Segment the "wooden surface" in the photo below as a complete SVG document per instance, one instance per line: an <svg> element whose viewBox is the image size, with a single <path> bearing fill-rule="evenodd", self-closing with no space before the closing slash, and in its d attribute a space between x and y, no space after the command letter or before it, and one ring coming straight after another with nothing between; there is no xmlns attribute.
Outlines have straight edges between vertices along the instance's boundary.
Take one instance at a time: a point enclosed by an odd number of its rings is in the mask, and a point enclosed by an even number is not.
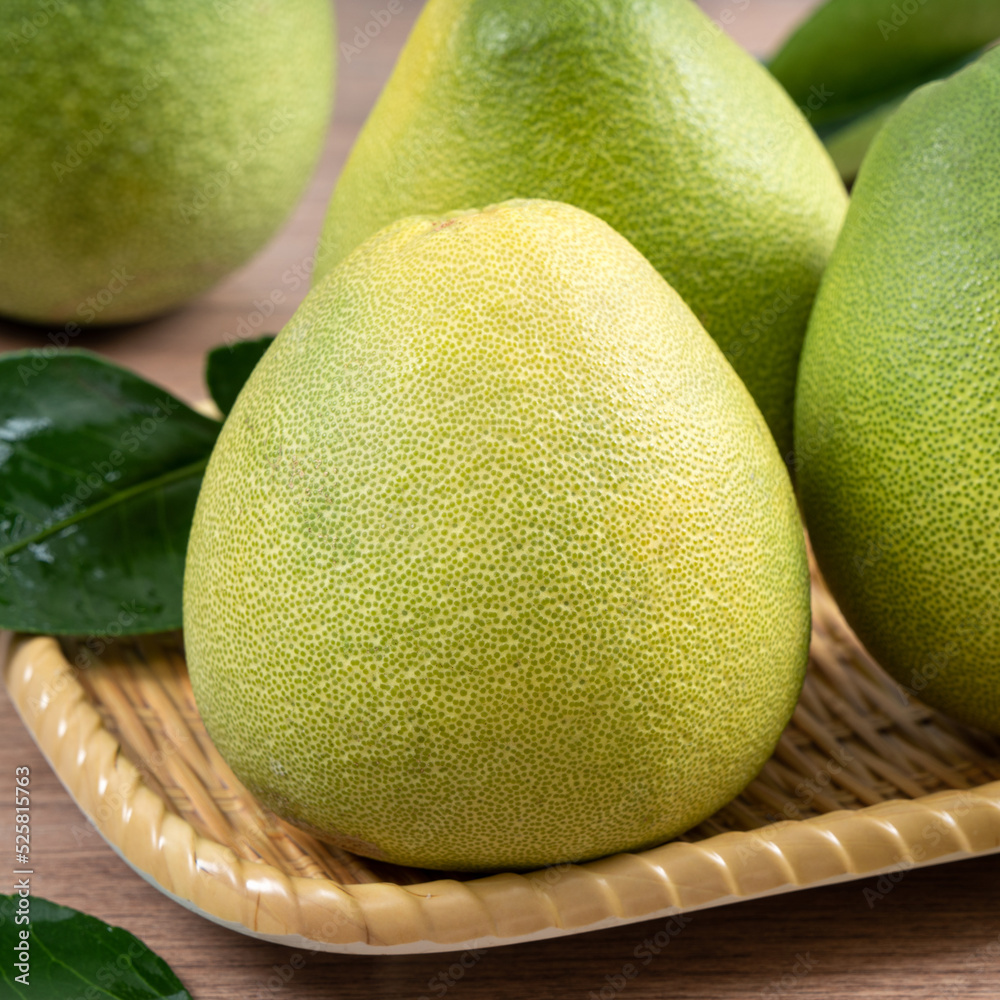
<svg viewBox="0 0 1000 1000"><path fill-rule="evenodd" d="M302 953L261 943L212 925L177 906L131 872L82 818L26 734L5 695L0 693L0 783L7 782L6 800L0 807L0 843L13 850L13 768L27 764L32 776L33 891L130 929L161 954L176 969L196 1000L309 1000L322 997L575 998L714 998L775 997L953 998L1000 997L1000 858L896 874L893 881L868 880L700 913L657 955L645 943L663 927L655 921L567 939L464 955L364 959ZM419 0L402 0L402 9L360 55L341 61L336 118L318 174L288 227L254 261L207 296L171 316L137 327L84 333L79 345L103 352L192 400L204 396L200 361L205 349L224 340L273 290L288 292L281 278L288 268L308 264L334 178L420 7ZM729 30L754 53L763 53L812 4L809 0L705 0L703 6L715 17L730 8ZM385 0L338 0L341 40L350 40ZM46 345L45 331L0 325L0 350ZM290 316L300 298L288 294L265 327L276 330Z"/></svg>

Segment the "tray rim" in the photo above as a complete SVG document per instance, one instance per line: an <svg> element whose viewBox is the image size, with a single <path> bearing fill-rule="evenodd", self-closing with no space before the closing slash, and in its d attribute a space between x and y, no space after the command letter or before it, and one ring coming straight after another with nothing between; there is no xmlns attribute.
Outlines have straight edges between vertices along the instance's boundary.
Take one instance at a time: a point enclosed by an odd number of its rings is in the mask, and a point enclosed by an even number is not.
<svg viewBox="0 0 1000 1000"><path fill-rule="evenodd" d="M344 885L328 880L289 876L264 862L239 859L231 850L197 833L187 821L166 809L108 731L53 637L14 635L3 658L4 679L15 710L69 795L104 839L135 872L170 898L215 923L263 940L309 950L371 955L466 951L539 940L678 915L737 902L1000 853L1000 780L967 789L943 790L914 799L894 799L854 810L841 810L802 820L785 820L754 831L730 831L693 843L675 841L648 850L522 874L504 873L461 881L447 878L406 886L386 882ZM116 798L120 804L102 818L92 804ZM928 827L940 834L928 850Z"/></svg>

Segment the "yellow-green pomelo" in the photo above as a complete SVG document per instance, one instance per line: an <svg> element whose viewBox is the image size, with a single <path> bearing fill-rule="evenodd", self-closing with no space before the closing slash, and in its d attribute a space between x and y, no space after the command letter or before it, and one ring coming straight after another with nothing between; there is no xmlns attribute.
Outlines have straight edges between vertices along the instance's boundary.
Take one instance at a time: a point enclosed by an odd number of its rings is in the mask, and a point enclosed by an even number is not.
<svg viewBox="0 0 1000 1000"><path fill-rule="evenodd" d="M911 692L965 721L1000 733L1000 94L1000 51L993 52L949 80L916 91L881 131L862 166L845 227L822 284L805 343L796 408L796 443L802 504L819 563L845 615L876 658Z"/></svg>
<svg viewBox="0 0 1000 1000"><path fill-rule="evenodd" d="M686 0L429 0L337 184L320 242L318 276L326 273L369 235L405 215L470 209L516 197L552 199L573 204L602 218L633 243L683 297L747 384L785 455L792 447L791 419L798 357L811 303L846 209L845 191L826 153L801 113L769 73Z"/></svg>
<svg viewBox="0 0 1000 1000"><path fill-rule="evenodd" d="M691 827L739 792L766 761L800 693L809 635L808 579L802 530L785 468L752 398L681 299L639 253L602 221L568 205L527 200L442 220L412 218L391 226L358 249L314 290L255 370L227 421L205 477L190 542L185 587L186 642L194 690L210 734L241 780L278 813L360 853L426 867L474 869L527 867L596 856L658 842Z"/></svg>
<svg viewBox="0 0 1000 1000"><path fill-rule="evenodd" d="M0 102L0 315L37 323L119 323L157 314L204 291L259 250L289 214L314 167L324 137L332 96L333 35L329 0L285 0L269 3L227 0L5 0L0 6L2 98Z"/></svg>

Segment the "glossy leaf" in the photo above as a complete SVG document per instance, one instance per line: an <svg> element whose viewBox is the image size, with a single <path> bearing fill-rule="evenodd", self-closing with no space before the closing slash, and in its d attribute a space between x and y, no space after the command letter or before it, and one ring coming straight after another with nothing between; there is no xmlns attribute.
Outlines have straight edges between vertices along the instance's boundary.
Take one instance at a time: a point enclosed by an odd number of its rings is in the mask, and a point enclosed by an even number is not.
<svg viewBox="0 0 1000 1000"><path fill-rule="evenodd" d="M199 414L162 389L86 351L63 350L48 358L36 350L0 356L0 627L58 634L132 634L180 627L183 570L188 534L203 473L221 425Z"/></svg>
<svg viewBox="0 0 1000 1000"><path fill-rule="evenodd" d="M275 339L274 335L265 335L259 339L246 341L238 341L231 345L220 346L210 351L207 357L205 379L212 397L222 415L228 415L240 391L261 358Z"/></svg>
<svg viewBox="0 0 1000 1000"><path fill-rule="evenodd" d="M983 47L1000 36L1000 4L995 0L953 0L904 5L897 0L826 0L791 35L770 62L769 68L822 135L826 126L837 126L902 96L923 83L952 73Z"/></svg>
<svg viewBox="0 0 1000 1000"><path fill-rule="evenodd" d="M0 895L0 947L4 956L0 966L0 983L3 996L16 1000L69 1000L79 997L93 997L102 1000L191 1000L190 994L165 962L129 932L72 909L58 905L40 897L27 897L27 909L19 909L21 897ZM30 918L30 923L23 922L25 914Z"/></svg>

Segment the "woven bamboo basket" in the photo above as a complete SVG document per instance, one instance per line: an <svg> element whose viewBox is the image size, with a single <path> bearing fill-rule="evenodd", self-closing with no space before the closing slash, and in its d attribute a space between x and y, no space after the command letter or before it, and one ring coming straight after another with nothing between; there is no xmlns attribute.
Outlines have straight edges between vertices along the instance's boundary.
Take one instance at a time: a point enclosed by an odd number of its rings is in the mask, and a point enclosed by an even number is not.
<svg viewBox="0 0 1000 1000"><path fill-rule="evenodd" d="M845 624L821 580L814 573L812 657L801 700L772 758L742 795L682 838L647 851L530 872L475 877L403 868L370 861L323 844L268 812L240 785L209 740L192 696L179 634L120 640L84 669L73 645L47 637L15 636L5 663L5 680L19 714L63 783L90 821L128 864L164 893L213 921L250 935L302 948L357 953L400 953L470 949L564 935L806 888L1000 852L1000 740L963 728L909 697L873 662Z"/></svg>

